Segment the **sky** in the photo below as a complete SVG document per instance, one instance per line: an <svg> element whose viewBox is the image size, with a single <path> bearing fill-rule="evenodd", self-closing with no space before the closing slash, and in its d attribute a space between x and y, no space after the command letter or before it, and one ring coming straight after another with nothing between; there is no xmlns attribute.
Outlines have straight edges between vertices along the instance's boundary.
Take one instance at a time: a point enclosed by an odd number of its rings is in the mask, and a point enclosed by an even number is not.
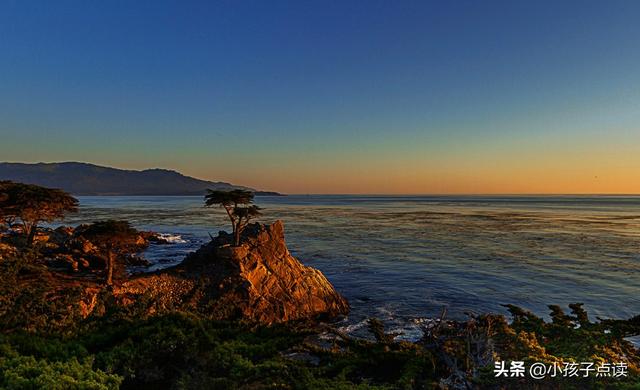
<svg viewBox="0 0 640 390"><path fill-rule="evenodd" d="M129 169L170 168L195 177L290 193L452 194L583 193L640 193L640 1L279 1L42 1L0 0L0 160L22 162L80 161Z"/></svg>

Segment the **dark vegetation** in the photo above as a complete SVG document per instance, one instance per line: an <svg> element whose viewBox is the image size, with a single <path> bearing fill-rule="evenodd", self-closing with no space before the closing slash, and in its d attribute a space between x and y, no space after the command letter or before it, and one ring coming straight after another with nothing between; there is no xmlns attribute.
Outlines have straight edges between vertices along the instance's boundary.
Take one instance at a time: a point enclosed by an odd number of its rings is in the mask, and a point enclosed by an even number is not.
<svg viewBox="0 0 640 390"><path fill-rule="evenodd" d="M512 321L495 314L475 316L464 322L448 321L443 316L424 328L424 337L417 342L396 341L395 335L386 332L382 323L374 318L369 321L370 339L354 339L325 324L303 323L269 326L240 322L214 321L205 314L179 310L163 315L149 315L144 298L127 307L115 305L110 288L102 288L91 315L83 316L78 291L86 287L71 275L52 271L44 260L40 244L27 245L28 240L0 234L0 388L5 389L317 389L424 389L441 387L460 389L574 389L597 388L640 389L640 357L637 350L624 337L640 334L640 316L625 320L607 320L591 321L580 303L569 305L570 313L557 306L550 306L550 322L516 306L508 306ZM511 360L534 362L626 362L630 368L627 378L562 378L535 380L527 378L494 378L493 362ZM130 250L137 232L124 221L103 221L86 226L79 232L108 258ZM217 194L210 197L212 203L229 207L229 218L248 218L242 212L234 213L236 207L249 208L251 197L224 198ZM19 215L2 209L6 223ZM0 190L0 202L7 202L7 192ZM236 219L235 228L242 224Z"/></svg>
<svg viewBox="0 0 640 390"><path fill-rule="evenodd" d="M375 319L370 322L371 340L353 339L327 327L302 323L267 327L237 322L217 322L192 313L182 312L153 317L141 315L135 308L122 309L110 306L108 291L102 295L100 304L107 315L83 319L70 313L68 318L60 317L70 303L63 300L38 302L35 292L28 297L21 297L21 302L30 301L30 311L14 313L10 322L3 316L0 324L26 324L41 316L34 326L5 330L0 337L0 387L16 389L33 388L110 388L180 388L309 389L394 388L407 389L434 388L440 383L454 387L501 388L637 388L639 363L637 353L621 336L638 331L638 318L628 321L591 323L585 328L577 329L570 323L559 323L566 315L556 315L550 324L513 306L514 320L511 325L500 315L481 316L464 323L448 322L425 330L424 340L415 343L395 341ZM630 363L630 377L626 379L592 378L588 380L564 379L543 382L512 379L496 380L491 373L493 359L523 359L533 361L573 360L578 361L624 361ZM28 316L21 320L14 316Z"/></svg>
<svg viewBox="0 0 640 390"><path fill-rule="evenodd" d="M78 203L77 199L61 190L42 187L35 185L16 183L9 181L0 181L0 215L4 220L6 224L10 224L16 221L20 221L22 225L25 239L25 246L31 246L39 223L44 222L52 222L56 220L63 219L66 213L77 211Z"/></svg>
<svg viewBox="0 0 640 390"><path fill-rule="evenodd" d="M140 233L130 225L127 221L108 220L95 222L86 227L81 233L82 236L99 248L106 262L106 285L113 285L113 273L117 256L122 256L135 251Z"/></svg>

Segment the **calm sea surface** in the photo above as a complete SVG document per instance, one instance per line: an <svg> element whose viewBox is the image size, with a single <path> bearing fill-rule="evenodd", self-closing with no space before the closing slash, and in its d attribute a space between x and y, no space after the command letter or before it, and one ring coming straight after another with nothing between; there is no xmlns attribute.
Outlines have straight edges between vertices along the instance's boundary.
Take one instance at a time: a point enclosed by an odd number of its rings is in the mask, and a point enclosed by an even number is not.
<svg viewBox="0 0 640 390"><path fill-rule="evenodd" d="M379 196L288 196L284 197L258 197L256 203L265 209L264 222L282 219L285 223L286 238L290 251L305 264L320 269L352 305L352 312L342 325L349 331L356 333L364 326L364 319L373 316L383 319L391 329L402 331L407 338L413 338L424 318L439 316L443 306L447 306L449 318L464 319L467 312L506 312L501 304L514 303L544 316L548 312L547 305L583 302L592 317L629 317L640 313L640 196L604 197L499 197ZM80 212L67 220L66 225L110 218L127 219L140 229L167 233L175 244L153 246L145 253L155 269L177 264L184 255L208 240L208 235L229 227L225 215L217 209L204 209L201 197L80 197Z"/></svg>

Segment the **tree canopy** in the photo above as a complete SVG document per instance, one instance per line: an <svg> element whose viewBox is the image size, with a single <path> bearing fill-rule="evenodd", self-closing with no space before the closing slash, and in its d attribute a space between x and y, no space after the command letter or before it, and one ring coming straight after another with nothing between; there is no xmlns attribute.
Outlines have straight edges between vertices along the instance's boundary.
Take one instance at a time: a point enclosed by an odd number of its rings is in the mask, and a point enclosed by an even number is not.
<svg viewBox="0 0 640 390"><path fill-rule="evenodd" d="M237 190L226 191L218 190L207 190L207 194L205 196L205 206L213 206L218 205L225 208L229 208L243 204L248 204L253 203L254 193L250 191L237 189Z"/></svg>
<svg viewBox="0 0 640 390"><path fill-rule="evenodd" d="M102 251L105 258L107 275L106 280L107 285L111 285L113 280L113 274L115 263L115 257L125 253L134 252L137 248L137 244L140 233L136 229L132 227L128 221L114 220L106 220L92 223L81 232L80 235L88 240Z"/></svg>
<svg viewBox="0 0 640 390"><path fill-rule="evenodd" d="M66 213L77 211L78 205L78 200L63 190L48 188L31 184L17 183L9 181L0 181L0 216L6 221L20 220L27 238L26 244L31 245L36 231L37 225L41 222L52 222L59 219L63 219Z"/></svg>
<svg viewBox="0 0 640 390"><path fill-rule="evenodd" d="M115 251L125 251L135 246L140 233L127 221L117 220L96 221L88 226L80 233L83 237L89 240L95 245L102 248L111 248Z"/></svg>
<svg viewBox="0 0 640 390"><path fill-rule="evenodd" d="M260 207L252 204L254 197L254 193L250 191L242 190L223 191L217 190L207 190L208 192L205 196L205 207L219 206L224 208L232 224L232 228L234 239L234 245L239 246L241 233L251 220L261 215Z"/></svg>

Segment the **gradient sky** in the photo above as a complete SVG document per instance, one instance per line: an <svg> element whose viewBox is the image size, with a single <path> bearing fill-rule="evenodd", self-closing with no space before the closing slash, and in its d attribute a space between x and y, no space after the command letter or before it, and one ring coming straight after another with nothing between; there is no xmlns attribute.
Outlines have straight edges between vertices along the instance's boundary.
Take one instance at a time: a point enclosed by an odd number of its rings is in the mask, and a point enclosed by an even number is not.
<svg viewBox="0 0 640 390"><path fill-rule="evenodd" d="M0 161L83 161L123 168L172 168L192 176L293 193L640 193L640 1L330 1L48 1L0 0Z"/></svg>

